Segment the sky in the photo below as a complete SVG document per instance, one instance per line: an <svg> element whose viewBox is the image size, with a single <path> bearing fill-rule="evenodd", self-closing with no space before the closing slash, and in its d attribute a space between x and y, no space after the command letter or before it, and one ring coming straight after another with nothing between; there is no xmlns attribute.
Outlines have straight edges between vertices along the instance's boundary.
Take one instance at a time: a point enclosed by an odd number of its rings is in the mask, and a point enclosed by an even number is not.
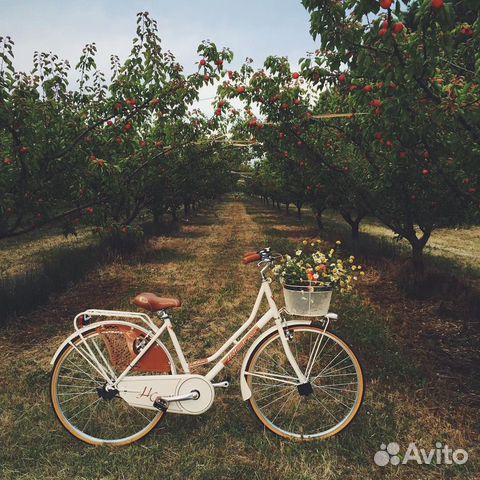
<svg viewBox="0 0 480 480"><path fill-rule="evenodd" d="M117 54L123 61L129 53L136 26L136 12L148 11L157 21L164 48L171 50L189 74L197 69L194 62L198 61L197 46L203 40L208 39L216 43L219 48L225 46L232 49L235 55L232 67L239 67L248 56L254 60L254 66L260 67L267 56L272 54L287 56L294 67L298 59L318 47L309 34L309 16L299 0L245 0L241 1L217 0L62 0L0 0L0 36L11 36L15 43L15 66L21 71L29 71L32 66L32 55L35 50L56 53L62 58L69 60L72 66L79 60L83 46L87 43L95 42L98 48L97 67L108 73L110 54ZM214 95L215 87L205 87L199 97L207 99ZM202 100L198 106L206 113L211 113L211 100Z"/></svg>

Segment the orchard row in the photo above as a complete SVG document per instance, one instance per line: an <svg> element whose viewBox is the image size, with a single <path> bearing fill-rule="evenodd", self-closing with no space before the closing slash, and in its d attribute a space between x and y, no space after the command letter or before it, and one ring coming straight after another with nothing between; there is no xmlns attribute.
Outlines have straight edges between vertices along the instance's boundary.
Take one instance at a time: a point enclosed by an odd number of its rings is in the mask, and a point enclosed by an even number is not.
<svg viewBox="0 0 480 480"><path fill-rule="evenodd" d="M238 177L230 172L251 170L246 186L250 192L290 205L312 205L321 224L321 214L326 207L338 209L357 235L359 222L367 213L376 217L398 235L411 243L416 271L423 270L422 251L433 230L440 226L478 221L480 141L480 24L475 1L453 2L426 0L413 2L357 0L322 2L303 0L304 5L311 15L311 35L320 37L320 49L300 60L300 69L292 72L288 59L269 56L260 70L247 62L234 72L226 66L234 56L229 49L218 50L214 44L205 42L199 46L198 71L187 76L171 53L162 49L155 22L144 12L137 16L138 29L129 58L122 64L112 55L109 81L95 66L96 45L87 45L77 66L78 85L72 89L67 81L70 65L51 54L34 53L34 69L27 75L14 70L12 43L8 37L1 39L0 130L0 237L17 235L42 225L62 221L67 232L84 222L103 228L113 225L125 231L141 217L171 213L233 188ZM219 85L211 119L193 108L201 86Z"/></svg>

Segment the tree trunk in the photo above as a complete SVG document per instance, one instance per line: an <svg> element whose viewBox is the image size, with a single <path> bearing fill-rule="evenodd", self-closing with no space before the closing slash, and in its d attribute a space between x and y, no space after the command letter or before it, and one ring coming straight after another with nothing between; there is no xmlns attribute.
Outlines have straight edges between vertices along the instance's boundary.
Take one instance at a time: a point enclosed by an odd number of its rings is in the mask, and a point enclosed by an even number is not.
<svg viewBox="0 0 480 480"><path fill-rule="evenodd" d="M412 247L412 260L413 270L418 277L422 277L425 272L425 263L423 260L423 247L425 247L425 243L419 242L417 239L410 243Z"/></svg>
<svg viewBox="0 0 480 480"><path fill-rule="evenodd" d="M424 260L423 250L429 239L431 234L431 230L422 231L422 235L419 239L414 232L411 236L406 237L410 244L412 248L412 262L414 273L417 279L422 279L424 274L425 269Z"/></svg>
<svg viewBox="0 0 480 480"><path fill-rule="evenodd" d="M286 213L288 214L290 213L289 206L290 208L290 203L288 202L286 202Z"/></svg>
<svg viewBox="0 0 480 480"><path fill-rule="evenodd" d="M343 219L348 223L351 228L351 237L354 243L357 244L359 240L359 228L361 221L365 215L364 213L358 213L356 218L353 218L350 212L345 211L341 211L340 213Z"/></svg>
<svg viewBox="0 0 480 480"><path fill-rule="evenodd" d="M315 209L315 216L317 223L317 224L319 231L323 231L324 229L323 221L322 220L322 216L323 210L319 209Z"/></svg>
<svg viewBox="0 0 480 480"><path fill-rule="evenodd" d="M301 207L302 209L302 204L298 204L296 205L297 209L297 217L300 219L302 216Z"/></svg>
<svg viewBox="0 0 480 480"><path fill-rule="evenodd" d="M171 212L172 218L174 222L178 222L178 219L177 212L176 208L172 207L171 210Z"/></svg>
<svg viewBox="0 0 480 480"><path fill-rule="evenodd" d="M357 218L350 226L351 226L351 235L352 239L354 242L358 242L359 238L359 231L360 219Z"/></svg>

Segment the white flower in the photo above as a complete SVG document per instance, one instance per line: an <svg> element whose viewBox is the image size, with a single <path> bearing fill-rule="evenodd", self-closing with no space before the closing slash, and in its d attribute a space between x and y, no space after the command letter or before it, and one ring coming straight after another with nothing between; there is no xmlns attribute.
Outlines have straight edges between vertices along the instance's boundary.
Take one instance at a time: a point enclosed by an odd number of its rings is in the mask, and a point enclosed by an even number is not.
<svg viewBox="0 0 480 480"><path fill-rule="evenodd" d="M302 250L300 249L296 251L295 254L296 256L300 256L302 254Z"/></svg>

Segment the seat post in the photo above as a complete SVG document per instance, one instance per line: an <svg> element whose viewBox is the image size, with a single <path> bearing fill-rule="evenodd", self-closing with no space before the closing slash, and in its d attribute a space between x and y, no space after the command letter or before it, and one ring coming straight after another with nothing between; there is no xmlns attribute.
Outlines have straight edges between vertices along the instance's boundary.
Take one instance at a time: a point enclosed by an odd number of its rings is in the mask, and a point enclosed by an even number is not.
<svg viewBox="0 0 480 480"><path fill-rule="evenodd" d="M168 319L170 319L170 315L168 314L166 310L158 310L160 311L156 311L155 313L159 318L163 320Z"/></svg>

